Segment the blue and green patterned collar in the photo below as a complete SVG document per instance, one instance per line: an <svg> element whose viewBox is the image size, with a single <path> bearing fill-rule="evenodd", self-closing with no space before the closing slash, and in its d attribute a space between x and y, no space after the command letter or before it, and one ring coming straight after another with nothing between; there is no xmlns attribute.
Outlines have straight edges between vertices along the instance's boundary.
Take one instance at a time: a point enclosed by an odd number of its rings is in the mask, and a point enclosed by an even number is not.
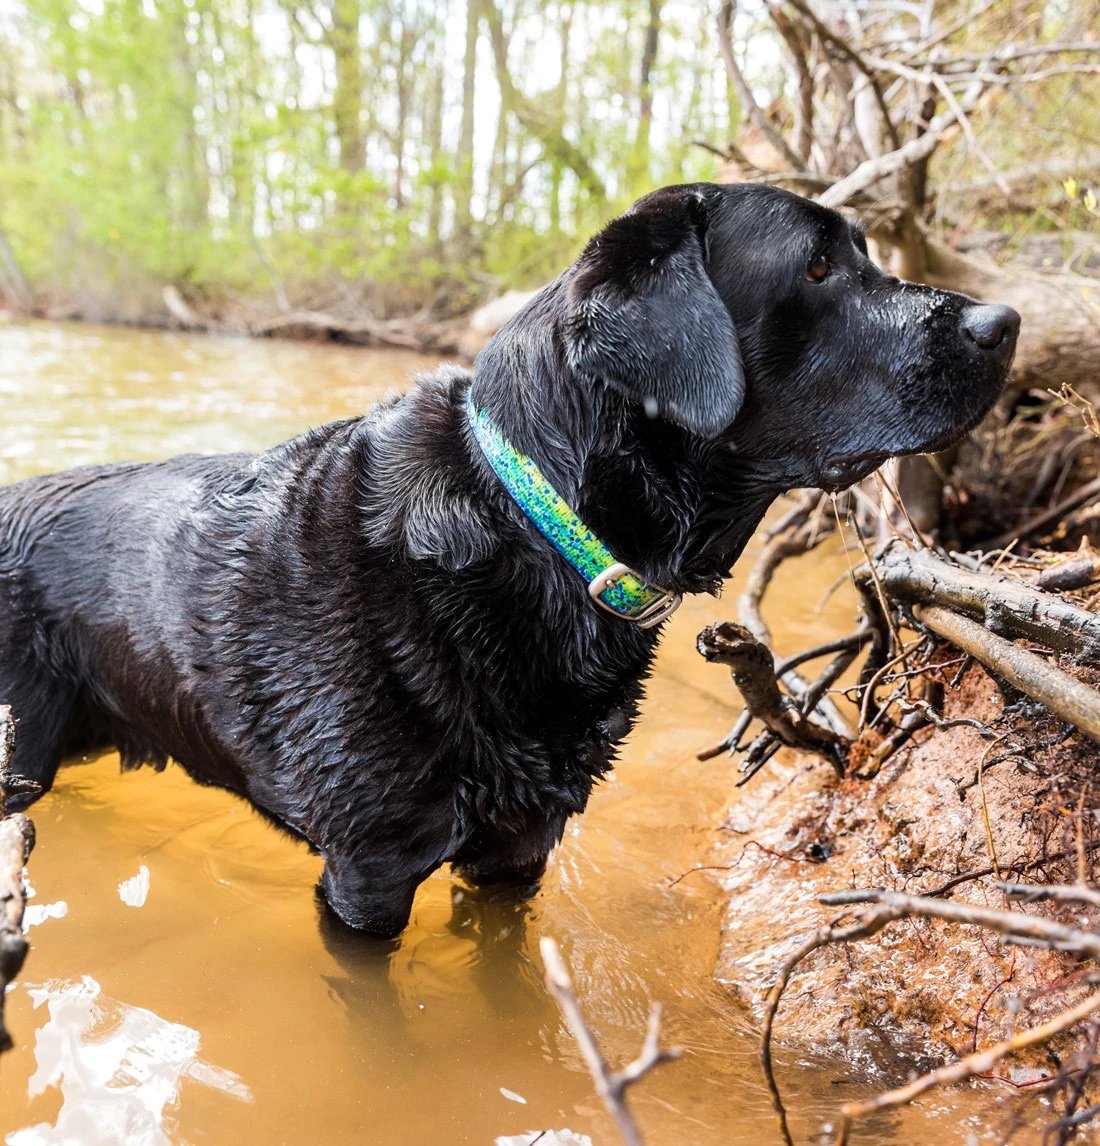
<svg viewBox="0 0 1100 1146"><path fill-rule="evenodd" d="M488 462L514 501L539 531L585 580L592 600L607 611L642 628L652 627L672 614L681 604L681 595L647 583L636 573L617 559L580 519L544 476L534 461L517 450L492 422L485 410L477 409L469 392L466 401L468 418L475 437Z"/></svg>

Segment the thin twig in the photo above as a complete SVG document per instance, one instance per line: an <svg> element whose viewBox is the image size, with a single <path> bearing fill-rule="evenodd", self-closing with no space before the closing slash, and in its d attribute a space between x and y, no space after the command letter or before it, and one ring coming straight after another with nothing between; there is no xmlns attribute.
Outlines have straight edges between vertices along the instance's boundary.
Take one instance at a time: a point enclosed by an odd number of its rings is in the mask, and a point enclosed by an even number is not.
<svg viewBox="0 0 1100 1146"><path fill-rule="evenodd" d="M627 1146L642 1146L642 1138L626 1100L627 1090L660 1064L677 1059L682 1052L679 1048L662 1049L659 1044L661 1009L660 1004L654 1004L650 1012L645 1040L638 1056L619 1072L613 1071L609 1066L581 1010L573 989L572 981L557 944L551 937L541 937L540 946L547 986L576 1041L601 1098L614 1120Z"/></svg>
<svg viewBox="0 0 1100 1146"><path fill-rule="evenodd" d="M832 893L818 897L827 906L866 904L876 908L888 907L897 913L896 917L907 916L929 917L982 927L1002 935L1010 942L1038 942L1059 950L1070 951L1100 959L1100 935L1038 916L1015 912L1008 912L924 896L913 895L881 888L868 888Z"/></svg>
<svg viewBox="0 0 1100 1146"><path fill-rule="evenodd" d="M855 923L839 926L837 921L818 929L781 965L777 978L766 998L759 1050L762 1068L785 1146L794 1146L787 1121L785 1108L775 1075L771 1049L774 1023L780 1001L792 974L800 962L813 952L824 946L870 937L901 916L894 908L886 907L868 913Z"/></svg>
<svg viewBox="0 0 1100 1146"><path fill-rule="evenodd" d="M995 886L1009 896L1027 903L1049 900L1083 903L1100 910L1100 891L1084 885L1037 885L997 882Z"/></svg>
<svg viewBox="0 0 1100 1146"><path fill-rule="evenodd" d="M1029 1047L1045 1043L1058 1034L1073 1027L1100 1009L1100 992L1096 992L1077 1005L1062 1012L1047 1022L1017 1034L982 1051L965 1057L954 1063L930 1072L903 1086L863 1102L846 1104L841 1108L839 1121L833 1146L847 1146L852 1121L867 1114L907 1103L936 1086L953 1084L988 1072L1006 1056Z"/></svg>

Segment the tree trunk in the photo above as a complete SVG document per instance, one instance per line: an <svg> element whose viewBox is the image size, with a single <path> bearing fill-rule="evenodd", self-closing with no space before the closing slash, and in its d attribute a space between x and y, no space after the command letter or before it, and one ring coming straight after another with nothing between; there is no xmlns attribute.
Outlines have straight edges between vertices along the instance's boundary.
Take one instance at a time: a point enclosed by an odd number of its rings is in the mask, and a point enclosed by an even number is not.
<svg viewBox="0 0 1100 1146"><path fill-rule="evenodd" d="M510 110L526 131L539 142L548 161L557 161L573 170L582 186L597 200L605 199L606 191L603 182L582 152L563 135L559 114L549 111L528 100L516 87L512 79L507 62L507 41L500 14L493 0L487 0L485 10L502 102L502 109Z"/></svg>
<svg viewBox="0 0 1100 1146"><path fill-rule="evenodd" d="M944 244L925 239L926 263L923 279L931 285L957 290L983 300L1013 306L1023 319L1014 368L1016 385L1058 389L1065 382L1091 397L1100 393L1100 377L1095 366L1100 355L1100 279L1068 273L1034 271L1014 266L1002 266L986 258L960 254Z"/></svg>
<svg viewBox="0 0 1100 1146"><path fill-rule="evenodd" d="M645 189L650 177L651 144L650 135L653 105L652 74L657 54L663 0L649 0L648 17L639 72L638 107L638 120L629 162L628 185L632 195Z"/></svg>
<svg viewBox="0 0 1100 1146"><path fill-rule="evenodd" d="M362 99L362 73L360 56L359 5L358 0L334 0L332 11L332 27L328 37L329 46L334 54L336 80L332 107L339 152L340 168L346 172L355 173L363 170L365 160L363 135L361 123Z"/></svg>
<svg viewBox="0 0 1100 1146"><path fill-rule="evenodd" d="M403 24L398 42L397 75L397 121L394 140L394 146L396 163L394 181L394 206L399 209L405 203L405 155L408 124L409 105L413 84L410 59L416 31L407 24Z"/></svg>
<svg viewBox="0 0 1100 1146"><path fill-rule="evenodd" d="M477 42L479 34L480 12L480 0L467 0L466 17L466 30L461 127L456 167L455 200L456 237L460 251L469 251L472 247L473 153L474 119L474 104Z"/></svg>
<svg viewBox="0 0 1100 1146"><path fill-rule="evenodd" d="M5 233L0 229L0 291L9 297L11 303L23 311L30 312L34 305L34 296Z"/></svg>

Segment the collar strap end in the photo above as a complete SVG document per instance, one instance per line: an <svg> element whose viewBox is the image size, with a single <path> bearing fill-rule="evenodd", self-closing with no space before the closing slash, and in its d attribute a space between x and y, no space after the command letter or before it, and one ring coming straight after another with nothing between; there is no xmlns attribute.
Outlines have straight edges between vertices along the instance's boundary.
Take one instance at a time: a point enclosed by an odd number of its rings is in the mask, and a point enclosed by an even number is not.
<svg viewBox="0 0 1100 1146"><path fill-rule="evenodd" d="M628 566L622 563L613 563L588 583L588 592L593 601L606 611L622 619L631 621L644 630L655 626L672 615L682 604L682 595L671 591L659 590L637 612L627 613L604 600L603 595L624 580L643 584L640 577ZM651 594L656 587L645 585Z"/></svg>

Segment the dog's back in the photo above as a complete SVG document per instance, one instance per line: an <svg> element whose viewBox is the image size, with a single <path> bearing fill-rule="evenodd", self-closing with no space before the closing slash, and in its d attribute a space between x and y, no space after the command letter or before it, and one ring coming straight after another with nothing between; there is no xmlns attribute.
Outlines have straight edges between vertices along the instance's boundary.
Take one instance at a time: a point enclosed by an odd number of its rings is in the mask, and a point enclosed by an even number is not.
<svg viewBox="0 0 1100 1146"><path fill-rule="evenodd" d="M243 456L212 457L184 456L161 464L93 466L24 481L0 491L0 693L14 708L19 724L15 771L47 788L63 755L81 753L116 744L128 765L148 761L162 767L167 758L163 745L152 740L126 717L137 698L154 711L164 708L163 697L180 695L166 678L178 675L171 649L179 647L180 556L197 509L211 489L249 460Z"/></svg>

